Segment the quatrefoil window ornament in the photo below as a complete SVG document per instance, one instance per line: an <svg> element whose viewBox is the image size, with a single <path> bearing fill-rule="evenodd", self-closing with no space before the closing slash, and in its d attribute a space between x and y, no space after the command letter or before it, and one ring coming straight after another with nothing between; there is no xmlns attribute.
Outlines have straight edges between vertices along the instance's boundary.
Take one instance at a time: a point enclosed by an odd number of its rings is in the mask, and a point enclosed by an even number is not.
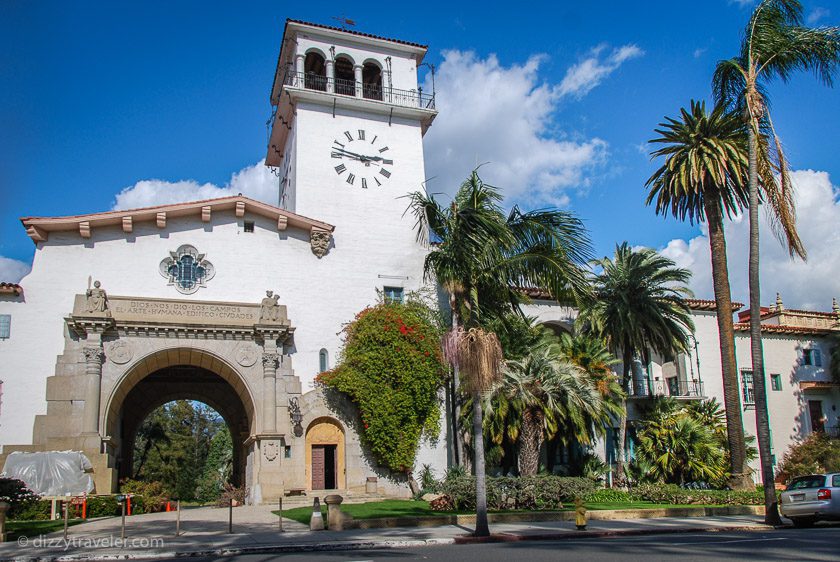
<svg viewBox="0 0 840 562"><path fill-rule="evenodd" d="M205 287L207 282L215 275L214 265L205 259L205 254L199 253L197 249L190 245L182 245L175 252L170 252L170 256L160 262L159 271L162 276L168 279L168 284L174 286L181 294L193 294L201 287Z"/></svg>

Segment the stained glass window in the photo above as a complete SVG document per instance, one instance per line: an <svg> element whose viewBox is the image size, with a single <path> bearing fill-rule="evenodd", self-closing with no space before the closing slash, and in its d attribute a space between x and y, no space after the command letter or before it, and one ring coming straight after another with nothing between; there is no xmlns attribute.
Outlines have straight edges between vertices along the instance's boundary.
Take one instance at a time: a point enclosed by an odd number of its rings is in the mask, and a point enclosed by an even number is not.
<svg viewBox="0 0 840 562"><path fill-rule="evenodd" d="M190 294L195 292L214 276L215 271L212 264L205 259L205 254L201 254L193 247L189 245L183 245L174 252L170 252L170 256L164 259L160 265L160 271L163 276L168 278L170 284L174 285L180 293Z"/></svg>

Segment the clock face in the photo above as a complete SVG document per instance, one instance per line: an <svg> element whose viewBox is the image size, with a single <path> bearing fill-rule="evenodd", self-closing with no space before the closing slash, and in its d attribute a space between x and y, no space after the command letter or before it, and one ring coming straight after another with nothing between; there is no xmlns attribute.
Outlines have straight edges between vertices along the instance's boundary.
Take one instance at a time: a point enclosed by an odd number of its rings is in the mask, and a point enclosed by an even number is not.
<svg viewBox="0 0 840 562"><path fill-rule="evenodd" d="M383 186L391 176L393 164L393 156L389 147L382 138L375 134L362 129L343 131L331 145L331 163L336 173L346 185L365 189Z"/></svg>

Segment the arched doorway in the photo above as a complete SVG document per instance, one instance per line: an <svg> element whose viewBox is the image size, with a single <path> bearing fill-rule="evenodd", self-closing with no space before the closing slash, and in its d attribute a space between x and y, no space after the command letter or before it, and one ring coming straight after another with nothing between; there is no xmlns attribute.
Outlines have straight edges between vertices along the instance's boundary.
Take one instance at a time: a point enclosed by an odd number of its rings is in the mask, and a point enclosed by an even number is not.
<svg viewBox="0 0 840 562"><path fill-rule="evenodd" d="M304 64L304 84L306 88L323 91L327 91L327 80L325 60L324 56L315 51L311 51L306 54Z"/></svg>
<svg viewBox="0 0 840 562"><path fill-rule="evenodd" d="M141 424L152 411L164 404L177 400L193 400L207 404L221 415L230 430L233 443L233 469L232 480L235 485L248 485L246 443L255 426L255 411L250 392L239 374L227 363L205 351L190 349L176 349L157 352L138 361L116 386L107 406L105 423L107 434L111 436L118 478L122 479L131 475L132 457L137 431Z"/></svg>
<svg viewBox="0 0 840 562"><path fill-rule="evenodd" d="M366 62L363 66L362 74L363 78L363 97L370 99L382 100L382 69L376 64L372 62Z"/></svg>
<svg viewBox="0 0 840 562"><path fill-rule="evenodd" d="M335 93L343 95L356 96L356 84L354 67L354 63L347 56L337 56L334 64L335 82Z"/></svg>
<svg viewBox="0 0 840 562"><path fill-rule="evenodd" d="M306 466L307 488L313 490L344 489L346 485L345 470L345 436L343 428L336 420L326 417L322 417L314 420L307 429L305 442L306 452Z"/></svg>

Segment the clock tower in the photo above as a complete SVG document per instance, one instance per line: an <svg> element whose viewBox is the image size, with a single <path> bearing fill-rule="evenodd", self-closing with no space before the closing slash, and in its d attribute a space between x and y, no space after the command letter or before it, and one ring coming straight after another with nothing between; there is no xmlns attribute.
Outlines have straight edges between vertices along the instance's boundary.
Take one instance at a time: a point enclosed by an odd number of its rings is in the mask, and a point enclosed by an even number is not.
<svg viewBox="0 0 840 562"><path fill-rule="evenodd" d="M273 111L265 164L279 170L279 205L284 209L335 225L330 258L338 275L371 277L364 284L418 288L422 282L423 248L417 243L412 214L406 212L409 202L405 195L424 189L423 136L435 117L434 92L424 92L418 84L418 69L428 49L424 45L311 23L287 19L270 99Z"/></svg>

